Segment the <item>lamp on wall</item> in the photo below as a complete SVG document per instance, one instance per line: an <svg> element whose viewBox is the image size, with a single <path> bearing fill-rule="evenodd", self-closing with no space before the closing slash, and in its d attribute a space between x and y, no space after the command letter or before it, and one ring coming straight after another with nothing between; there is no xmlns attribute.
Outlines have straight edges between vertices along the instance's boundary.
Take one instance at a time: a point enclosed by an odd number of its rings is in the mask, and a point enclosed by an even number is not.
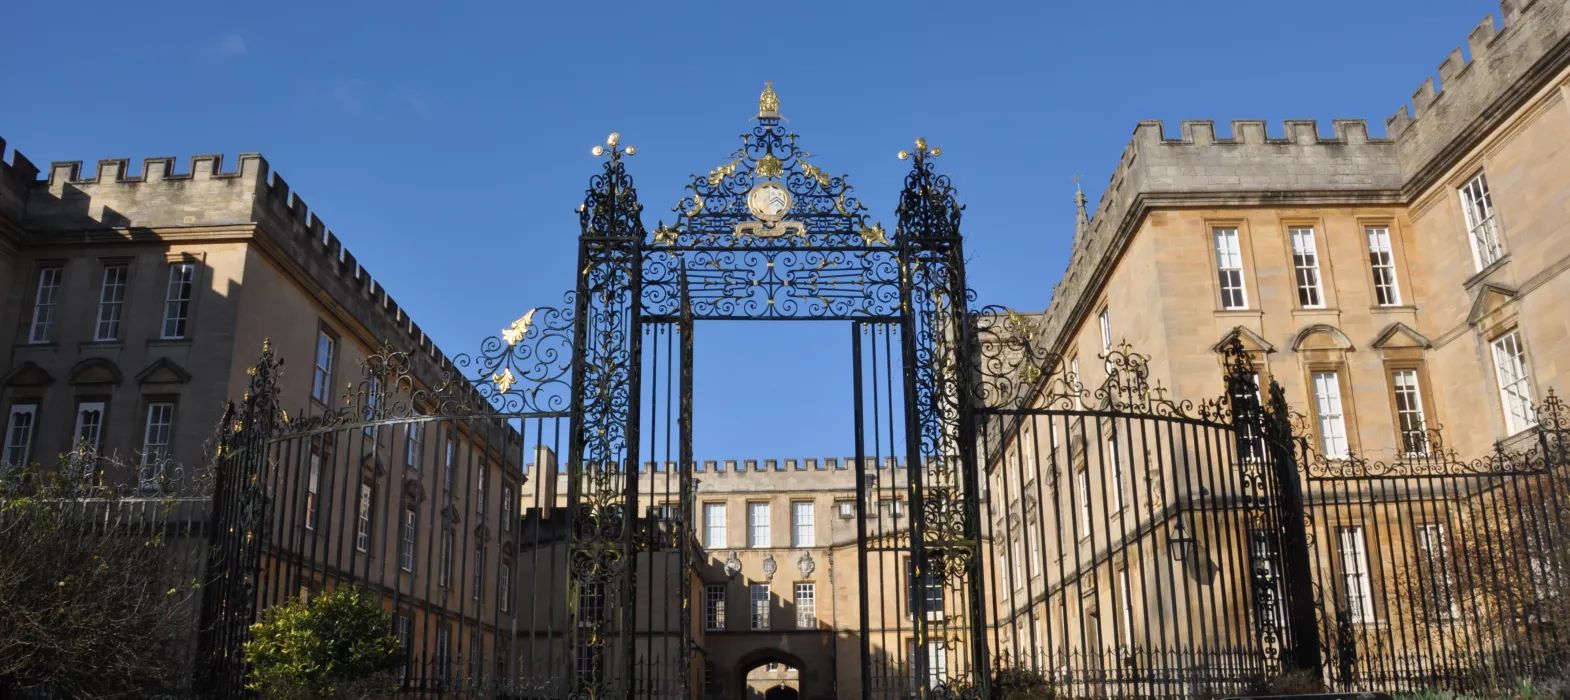
<svg viewBox="0 0 1570 700"><path fill-rule="evenodd" d="M1183 522L1181 514L1178 514L1176 525L1169 534L1168 543L1168 550L1173 560L1180 563L1188 561L1194 549L1195 540L1188 532Z"/></svg>

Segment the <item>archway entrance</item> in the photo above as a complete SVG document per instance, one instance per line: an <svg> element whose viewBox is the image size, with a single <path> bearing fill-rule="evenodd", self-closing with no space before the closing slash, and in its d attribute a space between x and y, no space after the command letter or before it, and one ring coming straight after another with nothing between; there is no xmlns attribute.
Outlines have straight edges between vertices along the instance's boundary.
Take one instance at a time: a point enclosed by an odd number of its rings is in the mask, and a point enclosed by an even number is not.
<svg viewBox="0 0 1570 700"><path fill-rule="evenodd" d="M763 700L797 700L799 694L797 690L785 685L780 685L770 688L763 696Z"/></svg>

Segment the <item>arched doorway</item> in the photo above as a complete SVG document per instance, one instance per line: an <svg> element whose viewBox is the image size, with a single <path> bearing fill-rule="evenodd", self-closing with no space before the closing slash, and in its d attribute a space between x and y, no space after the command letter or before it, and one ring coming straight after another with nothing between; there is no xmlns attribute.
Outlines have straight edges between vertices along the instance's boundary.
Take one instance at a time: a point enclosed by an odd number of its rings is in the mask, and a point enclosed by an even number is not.
<svg viewBox="0 0 1570 700"><path fill-rule="evenodd" d="M796 689L785 685L780 685L769 689L764 695L763 700L798 700L799 694Z"/></svg>

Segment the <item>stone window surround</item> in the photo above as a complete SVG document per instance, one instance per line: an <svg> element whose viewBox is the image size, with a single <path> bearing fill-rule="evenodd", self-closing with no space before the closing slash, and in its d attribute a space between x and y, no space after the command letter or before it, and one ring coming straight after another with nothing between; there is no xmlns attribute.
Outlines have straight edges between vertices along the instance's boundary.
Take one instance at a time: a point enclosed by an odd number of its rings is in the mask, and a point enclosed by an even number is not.
<svg viewBox="0 0 1570 700"><path fill-rule="evenodd" d="M1361 239L1363 277L1368 290L1371 311L1378 312L1415 309L1412 299L1416 298L1416 291L1405 252L1404 229L1395 216L1359 216L1355 219ZM1388 230L1396 287L1399 303L1392 305L1379 305L1372 265L1368 258L1367 230L1371 228L1383 228Z"/></svg>
<svg viewBox="0 0 1570 700"><path fill-rule="evenodd" d="M1356 403L1352 388L1349 365L1346 361L1343 350L1304 350L1300 360L1307 397L1305 405L1309 408L1316 450L1322 451L1324 442L1319 427L1319 408L1314 392L1313 374L1321 372L1336 372L1342 407L1342 418L1346 435L1348 455L1358 454L1363 451L1359 433ZM1328 459L1335 459L1327 455L1322 455ZM1387 376L1385 383L1390 384Z"/></svg>
<svg viewBox="0 0 1570 700"><path fill-rule="evenodd" d="M1425 358L1420 355L1415 357L1395 356L1386 357L1383 362L1384 379L1396 454L1404 454L1401 432L1399 412L1395 390L1394 373L1398 371L1413 371L1416 375L1425 429L1432 430L1441 424L1436 413L1435 402L1436 396L1431 386Z"/></svg>
<svg viewBox="0 0 1570 700"><path fill-rule="evenodd" d="M1202 228L1203 244L1208 262L1214 309L1218 312L1231 312L1258 309L1258 284L1255 272L1257 268L1250 243L1252 239L1248 218L1204 218ZM1215 238L1215 230L1229 228L1237 230L1239 251L1242 260L1243 286L1245 303L1243 307L1229 308L1223 304L1219 275L1220 271L1216 253Z"/></svg>
<svg viewBox="0 0 1570 700"><path fill-rule="evenodd" d="M1318 312L1334 311L1340 308L1335 282L1332 273L1334 267L1330 242L1331 236L1322 218L1314 217L1282 217L1279 221L1281 229L1281 239L1285 247L1285 269L1291 270L1291 296L1295 310ZM1298 288L1294 252L1291 239L1291 230L1304 228L1311 229L1315 251L1320 303L1315 306L1302 306ZM1361 241L1364 234L1361 228L1358 232Z"/></svg>

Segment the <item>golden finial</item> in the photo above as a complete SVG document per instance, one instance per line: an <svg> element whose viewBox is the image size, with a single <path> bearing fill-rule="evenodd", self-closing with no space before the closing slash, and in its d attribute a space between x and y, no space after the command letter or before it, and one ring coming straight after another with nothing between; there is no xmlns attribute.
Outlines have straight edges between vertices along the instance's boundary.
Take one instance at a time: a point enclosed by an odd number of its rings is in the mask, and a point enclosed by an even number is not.
<svg viewBox="0 0 1570 700"><path fill-rule="evenodd" d="M779 118L779 98L772 86L772 81L766 81L766 86L759 99L759 109L758 118Z"/></svg>
<svg viewBox="0 0 1570 700"><path fill-rule="evenodd" d="M923 156L938 156L942 155L942 149L937 147L929 148L929 144L924 138L918 137L915 141L916 151L913 153L903 150L898 152L897 157L901 160L905 160L915 155L919 161Z"/></svg>
<svg viewBox="0 0 1570 700"><path fill-rule="evenodd" d="M607 138L605 146L596 145L591 149L591 153L597 157L611 154L613 158L622 153L629 155L636 155L636 148L630 145L623 148L619 147L621 137L619 133L613 132Z"/></svg>

